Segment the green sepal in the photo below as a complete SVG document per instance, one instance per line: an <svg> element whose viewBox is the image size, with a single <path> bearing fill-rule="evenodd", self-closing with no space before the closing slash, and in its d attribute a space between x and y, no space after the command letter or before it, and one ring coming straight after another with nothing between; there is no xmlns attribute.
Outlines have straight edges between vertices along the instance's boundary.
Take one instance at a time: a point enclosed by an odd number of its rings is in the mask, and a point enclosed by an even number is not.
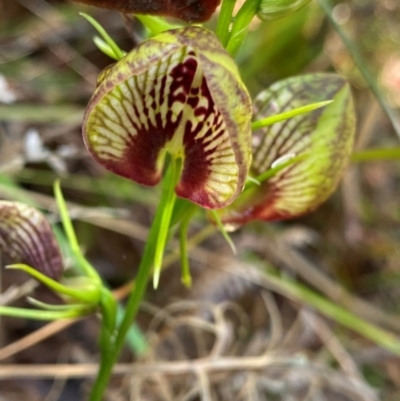
<svg viewBox="0 0 400 401"><path fill-rule="evenodd" d="M89 15L84 13L79 14L86 19L98 32L101 36L104 42L99 48L102 52L105 47L104 44L108 46L107 50L103 53L117 60L119 60L127 53L122 50L119 47L106 31L94 18ZM99 44L95 41L96 45Z"/></svg>
<svg viewBox="0 0 400 401"><path fill-rule="evenodd" d="M165 19L152 15L135 14L135 17L145 26L149 33L149 36L152 37L157 35L165 31L173 29L181 28L182 25L168 23Z"/></svg>
<svg viewBox="0 0 400 401"><path fill-rule="evenodd" d="M96 310L91 306L87 306L84 308L77 307L73 309L55 311L49 310L42 310L21 308L6 306L0 306L0 316L7 316L11 317L28 319L39 320L58 320L76 318L86 316L94 312Z"/></svg>
<svg viewBox="0 0 400 401"><path fill-rule="evenodd" d="M98 304L100 297L100 289L97 282L95 282L89 278L83 277L79 277L72 279L66 279L65 281L69 285L64 285L52 279L33 268L25 264L12 264L5 267L8 269L22 270L55 292L61 295L64 295L72 299L82 301L82 302L94 305ZM70 284L75 287L71 289Z"/></svg>
<svg viewBox="0 0 400 401"><path fill-rule="evenodd" d="M97 272L93 267L86 259L81 252L79 244L69 215L67 206L61 190L60 181L56 179L53 189L64 230L70 245L71 249L81 268L86 275L96 282L101 286L102 281L101 278Z"/></svg>
<svg viewBox="0 0 400 401"><path fill-rule="evenodd" d="M80 309L85 310L87 309L87 304L58 304L60 305L46 303L31 297L27 297L27 302L33 306L44 310L55 311L61 311L76 310Z"/></svg>

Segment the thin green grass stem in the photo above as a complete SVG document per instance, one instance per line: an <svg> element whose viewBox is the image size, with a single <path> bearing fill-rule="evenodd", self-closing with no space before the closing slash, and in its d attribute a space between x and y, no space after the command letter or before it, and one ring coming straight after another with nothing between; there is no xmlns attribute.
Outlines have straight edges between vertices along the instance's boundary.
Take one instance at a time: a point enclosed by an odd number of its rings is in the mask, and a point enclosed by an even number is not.
<svg viewBox="0 0 400 401"><path fill-rule="evenodd" d="M400 160L400 147L395 147L393 148L375 148L358 151L354 152L351 157L351 161L356 163L360 162L381 161Z"/></svg>
<svg viewBox="0 0 400 401"><path fill-rule="evenodd" d="M318 310L319 312L377 344L396 355L400 355L400 339L393 334L385 330L379 328L365 321L342 307L337 305L305 286L288 278L283 277L279 275L278 271L269 265L264 271L267 281L272 284L274 290L297 301L304 302Z"/></svg>

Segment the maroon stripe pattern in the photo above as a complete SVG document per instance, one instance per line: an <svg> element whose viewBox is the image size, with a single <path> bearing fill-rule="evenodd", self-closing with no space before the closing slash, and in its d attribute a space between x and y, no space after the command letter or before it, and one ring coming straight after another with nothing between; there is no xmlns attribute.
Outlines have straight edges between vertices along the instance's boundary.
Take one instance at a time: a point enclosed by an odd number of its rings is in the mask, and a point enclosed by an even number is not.
<svg viewBox="0 0 400 401"><path fill-rule="evenodd" d="M213 33L199 27L189 27L163 33L143 43L100 76L98 86L86 110L83 127L83 136L87 147L95 159L108 170L142 184L152 186L160 181L167 152L174 159L182 159L182 174L176 189L177 195L207 208L221 208L232 202L242 191L251 161L251 100L240 78L234 62L221 46Z"/></svg>
<svg viewBox="0 0 400 401"><path fill-rule="evenodd" d="M0 201L0 247L1 251L8 255L15 263L21 263L29 265L47 276L54 279L59 279L63 271L63 266L61 253L50 225L46 219L39 211L32 207L21 203L8 201Z"/></svg>
<svg viewBox="0 0 400 401"><path fill-rule="evenodd" d="M259 187L249 189L235 202L229 207L221 211L221 219L234 227L255 219L262 219L267 221L288 219L303 215L313 210L328 198L335 189L350 159L355 132L355 116L349 86L343 78L335 74L320 73L290 78L276 83L258 95L254 102L255 113L254 118L258 120L313 103L326 100L334 100L331 104L308 113L300 115L258 130L253 135L253 159L251 171L252 176L256 177L282 161L291 157L305 155L305 159L289 165Z"/></svg>

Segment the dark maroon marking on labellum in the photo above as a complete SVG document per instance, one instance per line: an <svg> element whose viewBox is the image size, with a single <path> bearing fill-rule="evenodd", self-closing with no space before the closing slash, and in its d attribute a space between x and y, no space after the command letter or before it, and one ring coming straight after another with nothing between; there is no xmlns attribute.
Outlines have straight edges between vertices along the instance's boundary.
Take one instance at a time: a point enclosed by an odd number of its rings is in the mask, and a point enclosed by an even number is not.
<svg viewBox="0 0 400 401"><path fill-rule="evenodd" d="M203 140L210 137L213 133L219 129L222 123L222 118L217 122L219 114L215 114L213 123L208 126L209 127L201 139L195 139L204 126L204 121L213 111L214 107L214 103L208 88L205 78L203 76L201 87L201 94L208 99L208 107L201 106L193 110L196 117L204 116L203 121L199 121L195 128L190 120L186 122L184 134L183 143L185 150L185 159L181 179L176 191L178 195L191 194L190 198L194 201L203 204L209 203L209 195L205 190L204 185L208 180L210 173L209 169L210 161L206 158L215 151L213 148L207 151L204 149L209 143L204 144ZM222 130L219 134L214 137L213 142L225 131ZM199 93L196 89L195 93Z"/></svg>
<svg viewBox="0 0 400 401"><path fill-rule="evenodd" d="M196 71L198 63L194 58L188 58L184 63L180 63L171 70L170 75L173 80L170 87L170 96L168 99L168 107L170 108L175 101L179 101L186 104L188 94L190 93L191 88ZM183 89L184 93L180 92L177 96L175 92L181 88Z"/></svg>
<svg viewBox="0 0 400 401"><path fill-rule="evenodd" d="M154 112L155 121L154 125L149 118L147 120L149 128L144 130L144 126L140 126L134 121L140 121L140 114L134 102L132 106L135 114L135 118L130 118L130 122L137 131L136 136L128 132L126 149L121 160L115 161L113 158L101 160L104 167L126 178L133 179L140 184L152 186L157 184L161 178L161 172L157 170L157 161L160 152L172 138L178 128L183 116L183 110L176 117L176 121L172 123L172 105L176 102L186 104L196 71L197 67L197 61L191 57L171 69L170 75L173 79L170 85L168 99L168 109L166 115L166 121L164 126L160 110ZM155 100L157 79L153 83L154 87L148 92ZM161 106L165 100L165 95L161 97L165 89L160 92L158 100ZM150 113L143 101L143 113ZM165 88L166 82L164 76L162 82ZM108 105L111 109L112 106L108 101ZM107 155L107 151L102 154Z"/></svg>
<svg viewBox="0 0 400 401"><path fill-rule="evenodd" d="M187 22L203 22L209 20L219 4L221 0L135 0L74 0L74 1L102 8L114 9L124 13L132 13L158 15L163 16L167 16L180 19Z"/></svg>

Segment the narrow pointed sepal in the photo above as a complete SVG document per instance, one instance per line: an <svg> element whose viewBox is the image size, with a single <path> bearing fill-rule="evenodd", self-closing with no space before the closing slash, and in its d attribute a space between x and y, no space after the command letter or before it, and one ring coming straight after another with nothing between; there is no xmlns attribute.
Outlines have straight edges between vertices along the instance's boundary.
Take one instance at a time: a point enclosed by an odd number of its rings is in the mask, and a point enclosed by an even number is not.
<svg viewBox="0 0 400 401"><path fill-rule="evenodd" d="M259 186L253 186L247 190L231 206L219 211L222 222L234 227L255 219L262 219L267 221L288 219L303 215L315 209L330 196L337 186L350 159L355 133L355 115L349 85L343 78L335 74L320 73L290 78L276 83L267 90L260 93L255 101L255 119L260 120L272 115L281 113L313 103L332 99L331 103L314 111L291 118L257 130L253 136L253 158L251 174L255 178L281 163L290 163ZM288 160L294 156L293 163Z"/></svg>
<svg viewBox="0 0 400 401"><path fill-rule="evenodd" d="M39 211L32 207L18 202L4 201L0 201L0 249L14 261L20 263L27 264L43 274L53 279L59 279L63 271L63 266L61 253L55 237L50 225L44 216Z"/></svg>
<svg viewBox="0 0 400 401"><path fill-rule="evenodd" d="M144 42L109 69L103 76L86 110L83 126L84 142L94 158L108 170L142 184L152 186L160 181L166 154L182 159L182 174L176 188L177 195L207 208L221 208L231 203L243 189L251 160L251 122L252 110L250 97L240 77L234 61L223 48L213 33L200 27L188 27L164 32Z"/></svg>

